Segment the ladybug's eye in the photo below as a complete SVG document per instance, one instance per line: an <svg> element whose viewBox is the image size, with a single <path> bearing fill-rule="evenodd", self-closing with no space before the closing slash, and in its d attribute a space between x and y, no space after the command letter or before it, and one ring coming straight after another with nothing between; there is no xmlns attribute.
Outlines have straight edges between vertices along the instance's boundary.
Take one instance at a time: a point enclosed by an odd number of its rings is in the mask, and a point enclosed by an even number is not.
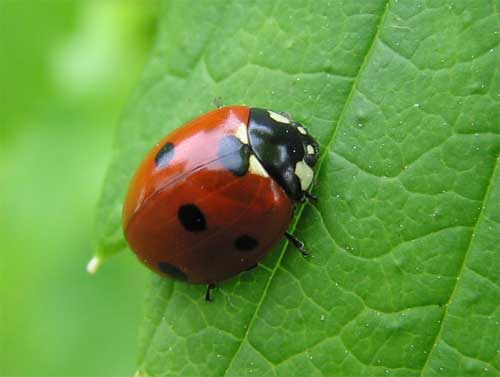
<svg viewBox="0 0 500 377"><path fill-rule="evenodd" d="M306 144L305 148L306 152L304 159L303 159L305 163L311 167L312 167L316 164L318 156L318 149L316 145L310 144Z"/></svg>
<svg viewBox="0 0 500 377"><path fill-rule="evenodd" d="M307 154L304 158L304 160L303 160L308 166L313 167L315 164L317 160L317 156L312 154Z"/></svg>

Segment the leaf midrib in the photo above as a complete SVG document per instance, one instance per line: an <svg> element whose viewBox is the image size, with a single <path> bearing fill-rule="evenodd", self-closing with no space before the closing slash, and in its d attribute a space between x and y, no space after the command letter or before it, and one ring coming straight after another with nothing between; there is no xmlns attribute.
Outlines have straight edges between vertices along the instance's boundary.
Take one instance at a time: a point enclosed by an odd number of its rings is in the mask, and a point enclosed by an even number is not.
<svg viewBox="0 0 500 377"><path fill-rule="evenodd" d="M391 0L386 0L383 13L381 15L371 42L369 47L354 79L352 85L337 122L337 127L335 127L328 141L318 162L318 167L316 172L316 176L319 174L324 160L327 155L331 145L335 142L341 125L345 117L347 110L350 105L359 80L368 62L369 58L373 52L376 42L379 38L381 27L384 24ZM278 259L264 288L261 298L256 307L244 334L238 346L223 372L221 376L225 377L233 362L240 351L244 342L248 340L248 335L253 327L254 322L267 295L269 288L284 257L285 252L288 246L288 241L286 241L281 251ZM300 219L305 207L303 204L300 208L290 229L292 234L296 227Z"/></svg>

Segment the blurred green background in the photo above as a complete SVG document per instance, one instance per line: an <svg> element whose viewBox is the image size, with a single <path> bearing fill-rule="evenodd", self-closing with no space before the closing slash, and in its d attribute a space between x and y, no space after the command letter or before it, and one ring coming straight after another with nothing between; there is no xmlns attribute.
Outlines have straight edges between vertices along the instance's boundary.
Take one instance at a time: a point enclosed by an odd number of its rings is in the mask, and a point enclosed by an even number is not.
<svg viewBox="0 0 500 377"><path fill-rule="evenodd" d="M140 75L152 43L159 4L154 0L71 1L67 0L0 0L0 306L0 376L132 376L135 369L137 331L148 272L129 254L120 255L105 264L97 275L89 276L84 269L94 251L94 210L105 171L112 152L113 134L122 109Z"/></svg>

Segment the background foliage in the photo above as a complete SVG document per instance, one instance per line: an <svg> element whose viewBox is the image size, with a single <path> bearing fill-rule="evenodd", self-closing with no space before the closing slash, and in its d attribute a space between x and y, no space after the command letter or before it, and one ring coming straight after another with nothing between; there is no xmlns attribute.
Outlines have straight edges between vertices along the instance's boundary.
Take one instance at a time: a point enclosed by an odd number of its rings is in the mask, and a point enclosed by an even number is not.
<svg viewBox="0 0 500 377"><path fill-rule="evenodd" d="M321 376L499 376L499 295L500 173L499 169L500 133L499 2L491 1L378 0L374 1L259 1L251 2L199 1L195 3L179 1L166 2L160 18L160 32L139 88L126 111L117 136L117 146L100 205L100 256L105 257L125 248L118 219L126 184L142 156L160 137L186 121L212 108L212 97L221 96L226 104L241 103L289 112L318 137L322 151L315 193L321 198L317 205L308 205L299 212L295 231L314 253L308 262L282 243L259 268L222 284L212 305L203 301L204 288L155 278L148 298L141 340L139 376Z"/></svg>
<svg viewBox="0 0 500 377"><path fill-rule="evenodd" d="M145 274L131 255L125 254L103 268L103 273L92 277L85 272L85 266L95 249L93 230L94 208L110 156L114 127L131 89L141 73L155 29L156 2L136 1L1 0L0 6L0 376L129 376L135 367L137 355L137 330L144 293Z"/></svg>

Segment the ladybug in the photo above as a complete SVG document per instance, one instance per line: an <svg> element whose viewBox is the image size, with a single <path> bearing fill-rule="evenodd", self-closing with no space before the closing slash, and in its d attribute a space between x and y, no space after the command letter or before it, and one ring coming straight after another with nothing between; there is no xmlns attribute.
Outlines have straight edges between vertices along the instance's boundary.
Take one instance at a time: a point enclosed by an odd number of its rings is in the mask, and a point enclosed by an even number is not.
<svg viewBox="0 0 500 377"><path fill-rule="evenodd" d="M298 250L307 255L302 242L287 232L293 217L296 203L316 199L308 191L313 180L313 167L317 161L319 152L318 143L301 124L290 119L287 114L274 112L266 109L241 106L230 106L219 108L194 119L165 137L147 154L131 182L125 201L122 220L125 237L129 245L143 263L161 275L195 284L207 284L206 300L210 301L210 291L217 283L254 267L277 243L284 235Z"/></svg>

